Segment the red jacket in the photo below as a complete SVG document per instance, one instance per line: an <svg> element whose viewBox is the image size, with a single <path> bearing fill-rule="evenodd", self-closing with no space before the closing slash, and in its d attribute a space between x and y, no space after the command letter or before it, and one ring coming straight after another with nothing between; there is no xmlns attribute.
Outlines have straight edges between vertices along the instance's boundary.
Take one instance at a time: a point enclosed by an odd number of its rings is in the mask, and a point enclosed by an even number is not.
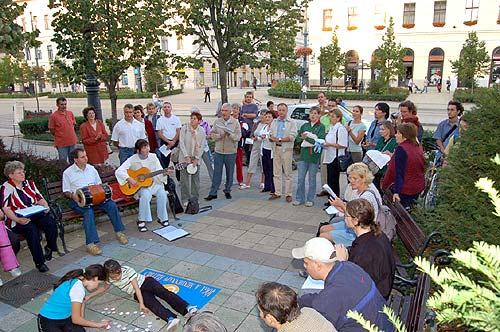
<svg viewBox="0 0 500 332"><path fill-rule="evenodd" d="M414 146L410 141L406 140L397 146L391 159L382 185L382 189L385 189L394 183L393 193L412 195L418 194L425 189L425 164L422 147L418 146Z"/></svg>

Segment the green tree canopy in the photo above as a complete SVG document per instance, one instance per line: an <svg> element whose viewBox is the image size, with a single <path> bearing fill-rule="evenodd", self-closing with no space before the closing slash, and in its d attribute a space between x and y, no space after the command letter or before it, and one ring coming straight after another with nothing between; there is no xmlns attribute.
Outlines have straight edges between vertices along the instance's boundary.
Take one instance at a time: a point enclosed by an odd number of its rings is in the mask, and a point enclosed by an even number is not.
<svg viewBox="0 0 500 332"><path fill-rule="evenodd" d="M81 74L83 69L87 73L93 72L106 86L109 91L113 122L117 119L116 103L117 99L116 92L117 84L124 71L131 67L142 65L152 53L159 51L159 37L166 34L164 22L166 18L165 5L164 0L144 0L139 2L134 0L101 0L97 1L85 0L61 0L52 3L52 8L57 9L53 20L54 32L54 40L58 46L58 55L64 60L70 60L75 71ZM95 59L95 65L93 65L90 58Z"/></svg>
<svg viewBox="0 0 500 332"><path fill-rule="evenodd" d="M469 87L474 88L476 77L483 77L484 74L488 73L490 60L488 53L485 46L485 42L479 40L475 31L469 32L467 40L464 42L461 54L458 60L450 61L452 68L452 72L456 74L460 82Z"/></svg>
<svg viewBox="0 0 500 332"><path fill-rule="evenodd" d="M11 54L17 56L21 50L22 51L27 43L34 46L36 43L34 39L38 34L38 30L29 33L23 32L23 28L16 23L16 19L23 14L24 9L26 6L26 2L21 5L12 0L0 0L0 8L3 8L0 12L0 53Z"/></svg>
<svg viewBox="0 0 500 332"><path fill-rule="evenodd" d="M194 36L194 44L199 45L199 53L206 49L218 63L222 102L227 100L227 72L244 64L260 62L265 63L262 59L272 59L268 63L273 68L279 67L278 62L283 61L288 62L295 59L293 51L295 37L299 31L299 25L302 15L296 1L292 0L275 1L271 0L237 0L217 1L188 0L182 1L169 1L170 13L169 18L176 23L172 27L177 34L185 36L190 35Z"/></svg>
<svg viewBox="0 0 500 332"><path fill-rule="evenodd" d="M382 38L382 44L376 49L371 63L371 67L379 72L379 79L382 83L381 86L384 91L381 92L387 92L390 85L390 80L399 76L403 76L405 72L404 71L403 59L405 52L404 48L402 48L400 43L396 43L394 32L394 22L392 17L390 17L389 25L384 36Z"/></svg>
<svg viewBox="0 0 500 332"><path fill-rule="evenodd" d="M333 36L329 45L320 48L320 54L318 58L322 70L325 75L329 80L329 85L333 85L333 79L343 76L344 74L346 62L346 53L341 50L338 39L337 34L338 26L336 26L333 32Z"/></svg>

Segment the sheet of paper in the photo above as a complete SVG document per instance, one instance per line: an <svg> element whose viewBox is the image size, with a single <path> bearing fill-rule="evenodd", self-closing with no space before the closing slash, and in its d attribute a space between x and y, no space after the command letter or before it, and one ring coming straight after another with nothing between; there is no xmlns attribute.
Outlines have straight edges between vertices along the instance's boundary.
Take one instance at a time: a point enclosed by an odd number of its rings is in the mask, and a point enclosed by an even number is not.
<svg viewBox="0 0 500 332"><path fill-rule="evenodd" d="M15 213L19 216L24 217L28 217L33 215L36 214L47 211L49 209L39 205L35 205L30 207L16 210Z"/></svg>
<svg viewBox="0 0 500 332"><path fill-rule="evenodd" d="M171 152L171 151L167 146L163 144L159 149L159 150L166 158Z"/></svg>
<svg viewBox="0 0 500 332"><path fill-rule="evenodd" d="M153 232L161 236L169 241L173 241L177 239L185 236L190 234L188 232L180 228L176 228L175 226L167 226L162 228L154 230Z"/></svg>
<svg viewBox="0 0 500 332"><path fill-rule="evenodd" d="M222 129L224 131L230 133L228 134L232 134L235 132L229 128L218 123L217 123L214 125L218 128Z"/></svg>
<svg viewBox="0 0 500 332"><path fill-rule="evenodd" d="M324 281L322 280L317 280L310 277L312 276L308 276L302 287L302 289L324 289Z"/></svg>
<svg viewBox="0 0 500 332"><path fill-rule="evenodd" d="M252 138L246 138L245 140L245 144L252 145L254 144L254 142Z"/></svg>
<svg viewBox="0 0 500 332"><path fill-rule="evenodd" d="M333 206L329 206L325 211L328 215L334 215L340 212L337 208Z"/></svg>
<svg viewBox="0 0 500 332"><path fill-rule="evenodd" d="M328 194L334 198L338 197L337 196L335 193L328 184L324 184L322 188L327 192L328 192Z"/></svg>

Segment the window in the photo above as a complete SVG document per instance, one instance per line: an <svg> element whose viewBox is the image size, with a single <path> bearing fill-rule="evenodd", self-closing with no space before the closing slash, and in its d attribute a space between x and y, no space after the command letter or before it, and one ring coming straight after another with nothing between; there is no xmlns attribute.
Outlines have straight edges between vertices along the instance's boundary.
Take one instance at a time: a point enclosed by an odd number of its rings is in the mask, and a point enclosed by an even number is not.
<svg viewBox="0 0 500 332"><path fill-rule="evenodd" d="M349 7L348 10L348 25L347 29L350 30L356 30L357 28L357 24L358 8L356 7Z"/></svg>
<svg viewBox="0 0 500 332"><path fill-rule="evenodd" d="M42 53L40 49L41 48L35 48L35 59L41 60L42 58Z"/></svg>
<svg viewBox="0 0 500 332"><path fill-rule="evenodd" d="M177 50L182 50L184 49L183 44L183 36L181 35L180 34L177 38Z"/></svg>
<svg viewBox="0 0 500 332"><path fill-rule="evenodd" d="M479 0L466 0L465 15L464 24L469 25L473 25L477 23L478 17L479 4Z"/></svg>
<svg viewBox="0 0 500 332"><path fill-rule="evenodd" d="M166 36L162 36L160 40L160 47L161 51L168 52L168 38Z"/></svg>
<svg viewBox="0 0 500 332"><path fill-rule="evenodd" d="M434 4L434 14L433 25L436 26L444 26L446 17L446 1L435 1Z"/></svg>
<svg viewBox="0 0 500 332"><path fill-rule="evenodd" d="M375 25L376 28L380 27L380 30L386 27L386 15L385 6L382 4L376 4L375 7L374 13Z"/></svg>
<svg viewBox="0 0 500 332"><path fill-rule="evenodd" d="M30 61L31 59L31 52L29 47L27 45L25 48L25 56L27 61Z"/></svg>
<svg viewBox="0 0 500 332"><path fill-rule="evenodd" d="M32 27L33 31L37 30L38 29L38 25L37 16L33 16L32 19Z"/></svg>
<svg viewBox="0 0 500 332"><path fill-rule="evenodd" d="M49 61L53 61L54 59L54 55L52 45L47 45L47 47L48 57Z"/></svg>
<svg viewBox="0 0 500 332"><path fill-rule="evenodd" d="M26 32L26 20L23 16L21 19L22 24L23 32Z"/></svg>
<svg viewBox="0 0 500 332"><path fill-rule="evenodd" d="M414 3L406 3L404 4L403 23L403 27L406 28L413 28L415 25L415 10L416 4Z"/></svg>
<svg viewBox="0 0 500 332"><path fill-rule="evenodd" d="M122 85L128 85L128 74L125 72L123 72L122 77Z"/></svg>
<svg viewBox="0 0 500 332"><path fill-rule="evenodd" d="M50 30L50 26L49 17L48 15L44 15L44 24L45 30Z"/></svg>
<svg viewBox="0 0 500 332"><path fill-rule="evenodd" d="M323 12L323 31L332 31L332 9L324 9Z"/></svg>

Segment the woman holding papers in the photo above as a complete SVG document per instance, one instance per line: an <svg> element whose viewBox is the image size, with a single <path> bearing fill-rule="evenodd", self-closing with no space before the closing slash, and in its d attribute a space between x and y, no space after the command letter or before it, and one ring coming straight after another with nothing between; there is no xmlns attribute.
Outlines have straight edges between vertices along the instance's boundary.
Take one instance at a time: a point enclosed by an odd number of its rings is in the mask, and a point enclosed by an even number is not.
<svg viewBox="0 0 500 332"><path fill-rule="evenodd" d="M339 185L340 171L338 157L345 155L348 144L348 133L346 129L342 124L342 112L337 108L333 108L329 113L329 117L331 126L325 138L325 142L323 146L325 150L323 163L327 165L327 182L338 197L340 194L340 183Z"/></svg>
<svg viewBox="0 0 500 332"><path fill-rule="evenodd" d="M48 204L41 194L32 180L26 180L24 164L18 161L10 161L5 164L4 174L8 179L2 186L0 190L1 204L2 209L7 218L7 225L14 233L23 235L26 239L35 264L37 268L40 272L46 272L50 269L45 265L45 260L51 260L53 251L58 252L57 241L57 227L54 219L50 216ZM47 242L44 254L40 242L40 235L39 230L44 231ZM36 209L36 206L40 208L38 212L33 214L22 214L23 209L31 208Z"/></svg>
<svg viewBox="0 0 500 332"><path fill-rule="evenodd" d="M397 146L397 142L395 138L395 131L391 121L384 121L380 128L380 132L381 136L377 143L376 150L381 151L379 152L385 153L391 156ZM387 170L387 165L381 169L375 174L373 182L377 188L381 193L381 180L385 174Z"/></svg>
<svg viewBox="0 0 500 332"><path fill-rule="evenodd" d="M270 128L271 124L275 117L275 112L269 111L264 114L262 121L264 125L258 133L256 130L256 135L260 141L262 141L261 147L262 165L263 170L264 174L264 187L262 191L265 192L275 193L275 190L273 178L273 162L272 145L269 140L270 132Z"/></svg>

